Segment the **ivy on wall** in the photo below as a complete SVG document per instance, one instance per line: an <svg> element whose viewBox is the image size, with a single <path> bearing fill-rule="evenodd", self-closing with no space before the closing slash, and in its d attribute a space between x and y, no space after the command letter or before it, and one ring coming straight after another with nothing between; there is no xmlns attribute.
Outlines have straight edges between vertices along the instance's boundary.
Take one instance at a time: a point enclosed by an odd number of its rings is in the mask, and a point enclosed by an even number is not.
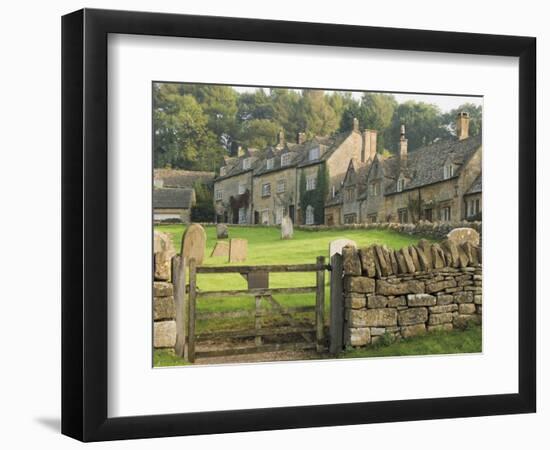
<svg viewBox="0 0 550 450"><path fill-rule="evenodd" d="M306 180L305 171L302 170L299 183L300 201L302 224L305 224L306 218L306 209L310 204L314 209L314 214L315 224L319 225L324 223L324 214L325 200L328 194L328 179L329 181L328 171L324 163L318 166L316 188L312 190L306 190Z"/></svg>

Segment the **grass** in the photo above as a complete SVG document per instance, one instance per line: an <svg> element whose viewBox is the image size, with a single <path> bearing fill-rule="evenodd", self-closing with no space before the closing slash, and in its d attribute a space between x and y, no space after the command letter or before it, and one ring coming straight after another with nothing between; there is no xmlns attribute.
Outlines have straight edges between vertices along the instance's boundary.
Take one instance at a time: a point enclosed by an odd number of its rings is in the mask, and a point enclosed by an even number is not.
<svg viewBox="0 0 550 450"><path fill-rule="evenodd" d="M482 330L481 326L472 326L463 331L457 330L445 332L433 332L426 335L406 339L386 345L376 345L366 348L348 350L341 355L345 358L358 358L392 356L430 355L439 354L477 353L482 351Z"/></svg>
<svg viewBox="0 0 550 450"><path fill-rule="evenodd" d="M339 358L358 358L400 356L425 355L471 353L478 353L482 351L482 330L480 326L472 326L464 331L459 330L455 330L447 332L433 332L426 335L406 339L386 345L375 345L371 347L358 349L348 350L342 353ZM182 359L175 355L173 350L163 349L158 349L154 351L154 367L178 366L189 364Z"/></svg>

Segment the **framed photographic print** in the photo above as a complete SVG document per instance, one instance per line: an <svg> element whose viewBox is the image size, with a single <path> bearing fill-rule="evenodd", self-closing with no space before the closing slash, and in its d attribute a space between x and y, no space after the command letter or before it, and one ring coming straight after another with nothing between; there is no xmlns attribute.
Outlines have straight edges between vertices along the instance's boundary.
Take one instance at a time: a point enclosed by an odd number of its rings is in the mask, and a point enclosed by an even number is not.
<svg viewBox="0 0 550 450"><path fill-rule="evenodd" d="M62 17L63 168L62 433L84 441L107 440L535 412L535 248L535 62L535 38L322 24L84 9Z"/></svg>

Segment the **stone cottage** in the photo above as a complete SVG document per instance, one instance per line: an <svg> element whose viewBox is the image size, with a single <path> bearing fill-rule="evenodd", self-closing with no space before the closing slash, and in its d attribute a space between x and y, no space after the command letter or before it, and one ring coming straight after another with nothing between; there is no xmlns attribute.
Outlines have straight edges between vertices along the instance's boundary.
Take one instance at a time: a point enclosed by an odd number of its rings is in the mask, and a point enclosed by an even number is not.
<svg viewBox="0 0 550 450"><path fill-rule="evenodd" d="M457 118L457 138L440 141L409 153L405 133L405 127L402 125L399 151L397 155L387 158L377 154L368 171L366 181L367 188L361 198L361 222L389 222L414 223L420 220L454 222L481 216L481 176L482 144L481 135L469 137L469 118L467 113L460 113Z"/></svg>

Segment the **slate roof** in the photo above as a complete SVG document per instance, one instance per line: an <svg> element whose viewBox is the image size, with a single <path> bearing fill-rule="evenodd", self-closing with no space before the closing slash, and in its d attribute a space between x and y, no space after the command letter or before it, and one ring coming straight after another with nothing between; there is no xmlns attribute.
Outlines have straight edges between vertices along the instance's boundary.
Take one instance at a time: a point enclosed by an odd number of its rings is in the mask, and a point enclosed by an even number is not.
<svg viewBox="0 0 550 450"><path fill-rule="evenodd" d="M474 181L470 187L465 193L466 194L464 195L481 193L482 191L482 175L480 174Z"/></svg>
<svg viewBox="0 0 550 450"><path fill-rule="evenodd" d="M194 189L186 188L154 188L153 193L153 209L188 209L192 207L195 199Z"/></svg>
<svg viewBox="0 0 550 450"><path fill-rule="evenodd" d="M463 166L481 146L481 135L477 135L463 140L446 140L429 145L408 153L406 170L403 175L408 179L404 191L432 184L437 182L444 181L444 165L449 160L458 166L454 173L454 177L458 176ZM397 188L396 182L400 175L399 156L393 156L383 162L385 175L388 178L392 179L385 187L385 194L390 194L395 193Z"/></svg>
<svg viewBox="0 0 550 450"><path fill-rule="evenodd" d="M154 169L154 176L155 180L163 180L163 187L192 188L197 181L204 184L212 184L214 177L214 172L200 171L194 171L175 169Z"/></svg>
<svg viewBox="0 0 550 450"><path fill-rule="evenodd" d="M234 157L224 158L226 171L225 175L218 175L215 179L216 181L225 179L248 172L254 170L259 159L259 151L256 149L251 148L251 149L246 150L244 155L239 157ZM251 162L249 169L243 169L243 160L248 158Z"/></svg>

